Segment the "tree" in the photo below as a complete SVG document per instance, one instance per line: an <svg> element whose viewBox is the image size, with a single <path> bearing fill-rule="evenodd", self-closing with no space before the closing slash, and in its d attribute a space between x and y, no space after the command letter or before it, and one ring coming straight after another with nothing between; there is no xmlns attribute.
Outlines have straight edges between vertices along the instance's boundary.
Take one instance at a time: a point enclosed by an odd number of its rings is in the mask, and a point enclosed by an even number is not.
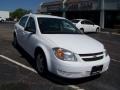
<svg viewBox="0 0 120 90"><path fill-rule="evenodd" d="M14 18L20 19L22 16L31 12L31 10L27 10L20 8L19 8L14 11L10 13L11 18L16 19Z"/></svg>

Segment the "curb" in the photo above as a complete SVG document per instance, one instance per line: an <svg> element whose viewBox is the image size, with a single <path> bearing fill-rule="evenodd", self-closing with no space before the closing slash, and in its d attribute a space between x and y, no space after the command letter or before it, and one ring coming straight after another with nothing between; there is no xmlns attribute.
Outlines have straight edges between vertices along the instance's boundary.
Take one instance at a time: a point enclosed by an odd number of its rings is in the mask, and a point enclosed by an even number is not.
<svg viewBox="0 0 120 90"><path fill-rule="evenodd" d="M73 85L67 85L69 86L65 89L68 90L84 90L86 89L81 89L80 87Z"/></svg>
<svg viewBox="0 0 120 90"><path fill-rule="evenodd" d="M120 35L119 33L111 32L101 32L99 33L108 34L119 35Z"/></svg>

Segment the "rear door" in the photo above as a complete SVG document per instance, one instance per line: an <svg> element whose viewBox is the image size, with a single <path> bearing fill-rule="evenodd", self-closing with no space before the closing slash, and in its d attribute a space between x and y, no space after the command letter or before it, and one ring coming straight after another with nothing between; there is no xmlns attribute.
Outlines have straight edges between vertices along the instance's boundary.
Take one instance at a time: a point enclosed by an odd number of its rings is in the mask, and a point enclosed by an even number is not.
<svg viewBox="0 0 120 90"><path fill-rule="evenodd" d="M90 27L87 21L86 20L82 20L84 21L81 21L81 28L85 29L84 30L84 32L89 32L90 28Z"/></svg>
<svg viewBox="0 0 120 90"><path fill-rule="evenodd" d="M88 31L87 29L88 32L92 32L95 31L94 24L94 23L88 20L85 21L85 22L87 26Z"/></svg>

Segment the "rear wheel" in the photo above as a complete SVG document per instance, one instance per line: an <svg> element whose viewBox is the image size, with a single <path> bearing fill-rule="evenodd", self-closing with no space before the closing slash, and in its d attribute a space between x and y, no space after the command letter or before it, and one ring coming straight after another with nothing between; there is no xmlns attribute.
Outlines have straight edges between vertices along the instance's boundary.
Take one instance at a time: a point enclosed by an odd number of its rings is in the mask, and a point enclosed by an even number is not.
<svg viewBox="0 0 120 90"><path fill-rule="evenodd" d="M84 33L84 29L82 28L80 28L80 30L83 34Z"/></svg>
<svg viewBox="0 0 120 90"><path fill-rule="evenodd" d="M96 33L100 32L100 29L98 27L96 30Z"/></svg>
<svg viewBox="0 0 120 90"><path fill-rule="evenodd" d="M13 41L13 45L16 49L18 47L18 43L16 35L14 35Z"/></svg>
<svg viewBox="0 0 120 90"><path fill-rule="evenodd" d="M46 73L47 73L47 65L45 56L43 52L39 53L38 53L36 57L36 66L38 73L40 73L42 75Z"/></svg>

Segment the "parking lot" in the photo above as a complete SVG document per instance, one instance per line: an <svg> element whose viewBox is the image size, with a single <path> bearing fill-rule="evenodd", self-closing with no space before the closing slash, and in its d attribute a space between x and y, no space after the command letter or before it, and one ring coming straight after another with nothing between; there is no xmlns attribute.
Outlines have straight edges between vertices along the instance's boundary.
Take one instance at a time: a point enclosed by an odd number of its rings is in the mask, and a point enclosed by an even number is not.
<svg viewBox="0 0 120 90"><path fill-rule="evenodd" d="M110 54L111 60L110 66L108 71L104 73L100 76L86 78L82 79L70 80L64 79L51 74L50 73L46 76L45 77L38 74L34 68L35 67L34 63L31 58L27 55L21 50L18 50L14 48L12 44L12 40L13 36L12 35L14 28L14 23L1 23L0 26L0 90L62 90L60 89L67 90L120 90L120 77L119 79L120 73L120 35L107 33L97 33L99 34L93 33L86 34L98 40L104 44L109 54Z"/></svg>

